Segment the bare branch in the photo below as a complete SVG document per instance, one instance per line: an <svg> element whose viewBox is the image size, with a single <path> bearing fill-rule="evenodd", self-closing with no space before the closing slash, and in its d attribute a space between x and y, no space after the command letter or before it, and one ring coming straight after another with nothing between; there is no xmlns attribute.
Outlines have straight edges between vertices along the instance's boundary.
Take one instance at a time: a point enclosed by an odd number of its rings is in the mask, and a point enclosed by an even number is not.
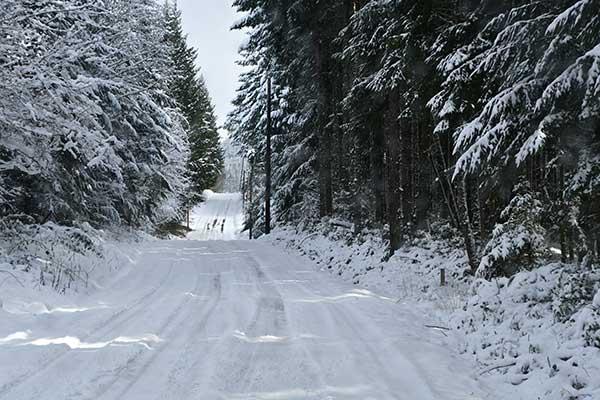
<svg viewBox="0 0 600 400"><path fill-rule="evenodd" d="M12 277L21 287L25 288L25 287L21 281L11 272L6 270L0 270L0 273L4 273L9 275L9 277Z"/></svg>

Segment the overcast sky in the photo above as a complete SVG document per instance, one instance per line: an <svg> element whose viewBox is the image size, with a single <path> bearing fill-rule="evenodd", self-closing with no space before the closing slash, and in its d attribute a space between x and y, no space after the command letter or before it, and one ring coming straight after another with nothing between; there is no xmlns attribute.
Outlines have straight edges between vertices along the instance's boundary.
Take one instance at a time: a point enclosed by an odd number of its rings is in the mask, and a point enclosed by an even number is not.
<svg viewBox="0 0 600 400"><path fill-rule="evenodd" d="M228 112L232 110L231 101L235 95L238 78L241 68L235 62L238 58L238 50L244 36L240 31L230 31L231 25L239 19L231 5L233 0L179 0L178 4L182 12L184 29L188 35L189 44L198 49L199 53L198 62L206 81L216 109L219 125L224 123Z"/></svg>

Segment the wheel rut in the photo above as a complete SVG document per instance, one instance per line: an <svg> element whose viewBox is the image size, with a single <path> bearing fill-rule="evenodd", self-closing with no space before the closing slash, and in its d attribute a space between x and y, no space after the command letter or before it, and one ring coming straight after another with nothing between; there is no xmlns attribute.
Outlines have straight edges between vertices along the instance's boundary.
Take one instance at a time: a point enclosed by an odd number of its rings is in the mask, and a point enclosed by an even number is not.
<svg viewBox="0 0 600 400"><path fill-rule="evenodd" d="M111 331L113 331L125 325L129 322L138 314L138 310L142 307L149 307L147 301L156 302L156 293L167 285L172 275L173 269L173 264L171 264L165 278L160 280L159 285L151 289L128 306L113 314L99 323L95 324L90 332L80 337L80 341L87 341L99 339ZM54 355L48 356L39 362L37 368L33 371L29 371L21 375L0 387L0 399L9 394L14 390L33 380L42 375L50 368L54 366L61 361L71 353L71 349L54 351Z"/></svg>
<svg viewBox="0 0 600 400"><path fill-rule="evenodd" d="M118 388L118 384L123 381L121 374L116 374L109 382L102 385L101 389L92 396L89 400L95 400L100 399L106 396L112 391L116 391L118 394L112 398L120 399L124 397L144 375L144 374L169 346L170 342L157 345L157 348L153 349L149 356L144 359L148 352L143 349L136 351L123 365L123 370L126 370L133 378L125 383L123 388ZM189 321L182 316L187 315L186 307L194 300L187 296L180 301L177 307L160 326L157 334L160 338L169 336L166 333L180 331L183 326ZM194 286L189 293L196 293L200 291L205 276L198 274L196 278Z"/></svg>

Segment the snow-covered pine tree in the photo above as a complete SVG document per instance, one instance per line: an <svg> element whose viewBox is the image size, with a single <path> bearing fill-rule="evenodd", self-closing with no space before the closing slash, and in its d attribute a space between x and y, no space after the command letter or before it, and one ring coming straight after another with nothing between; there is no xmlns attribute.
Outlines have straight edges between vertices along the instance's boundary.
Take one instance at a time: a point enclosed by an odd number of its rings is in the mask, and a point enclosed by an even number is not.
<svg viewBox="0 0 600 400"><path fill-rule="evenodd" d="M188 138L190 145L190 150L188 164L190 186L185 197L186 207L191 206L201 201L202 192L213 187L216 183L223 169L223 153L221 147L214 109L204 80L196 64L198 55L196 50L188 45L186 36L183 32L181 14L176 2L167 1L164 6L164 12L168 31L166 36L171 60L174 70L169 79L169 93L176 101L187 121Z"/></svg>
<svg viewBox="0 0 600 400"><path fill-rule="evenodd" d="M598 156L597 87L597 0L492 2L480 1L334 0L330 2L239 0L234 5L247 16L237 25L251 32L241 56L251 70L244 74L229 125L238 143L262 155L266 76L273 78L276 95L275 119L280 132L274 140L276 173L274 204L282 222L332 216L351 220L359 228L366 226L389 226L390 249L395 249L432 221L448 221L460 232L474 272L477 268L479 243L488 241L519 180L526 179L554 212L544 212L541 223L550 242L560 242L568 259L598 253L597 209Z"/></svg>
<svg viewBox="0 0 600 400"><path fill-rule="evenodd" d="M63 292L76 280L86 281L86 260L102 257L102 235L95 228L111 228L115 226L152 227L174 217L180 208L179 199L186 186L185 173L188 149L182 117L167 93L165 82L173 68L163 39L166 33L161 10L153 0L112 1L68 0L7 0L0 9L0 156L0 241L10 244L9 260L39 271L39 283Z"/></svg>
<svg viewBox="0 0 600 400"><path fill-rule="evenodd" d="M189 135L190 141L190 159L189 168L192 185L191 190L197 197L206 189L213 188L223 172L224 162L223 150L221 146L215 113L204 79L200 76L199 83L200 85L199 92L201 100L200 104L204 114L202 124L195 127L191 126Z"/></svg>
<svg viewBox="0 0 600 400"><path fill-rule="evenodd" d="M364 7L355 9L347 27L340 32L340 38L343 42L343 51L337 56L346 64L352 66L351 74L353 80L348 83L347 95L343 102L344 110L347 120L343 128L352 141L350 148L353 169L351 173L353 181L353 192L357 198L367 196L369 205L364 200L354 205L351 217L357 226L365 224L379 227L384 221L386 209L384 170L385 153L383 131L383 120L385 108L385 97L378 92L373 91L369 84L369 77L376 73L379 67L383 49L382 43L380 39L383 29L379 29L383 16L383 9L375 3L369 3ZM370 155L366 159L365 154Z"/></svg>
<svg viewBox="0 0 600 400"><path fill-rule="evenodd" d="M470 41L452 52L440 62L439 70L446 78L441 91L430 103L438 120L438 131L452 129L455 134L454 151L459 155L455 175L466 173L479 174L490 187L489 193L506 193L520 174L526 174L533 185L547 187L548 202L556 202L564 209L561 232L568 231L569 219L565 216L573 214L565 209L569 203L580 203L571 196L582 191L567 190L571 177L577 176L577 181L592 170L597 149L598 107L594 105L597 91L597 57L594 50L598 43L598 19L599 1L585 0L564 2L556 1L527 3L495 11L490 19L489 5L480 5L460 28L467 32L475 21L484 26ZM590 224L589 216L597 214L591 209L581 214L589 237L584 241L591 245L597 232ZM587 194L585 205L596 203Z"/></svg>
<svg viewBox="0 0 600 400"><path fill-rule="evenodd" d="M157 222L159 209L166 203L171 203L183 186L181 174L187 148L176 114L161 84L170 65L164 51L160 8L150 0L98 2L45 0L38 2L15 0L13 6L2 10L1 34L8 39L3 42L1 98L2 164L1 173L3 185L14 189L3 193L5 204L2 213L26 217L28 222L42 223L49 221L70 224L89 222L98 225L125 223L136 226Z"/></svg>
<svg viewBox="0 0 600 400"><path fill-rule="evenodd" d="M512 276L522 268L532 267L539 257L544 255L547 250L545 239L545 229L541 226L543 209L539 194L535 193L528 182L521 182L516 186L513 197L508 205L501 213L501 222L495 226L492 235L483 252L483 257L477 269L477 276L487 279L500 276Z"/></svg>
<svg viewBox="0 0 600 400"><path fill-rule="evenodd" d="M71 5L63 2L48 1L36 2L15 1L10 7L3 7L2 14L3 59L1 68L2 80L0 87L2 100L1 114L2 179L4 187L11 187L12 196L7 199L9 207L6 211L11 214L24 214L36 222L44 222L49 219L70 219L78 213L72 208L80 203L85 204L85 186L92 181L91 176L83 170L81 160L93 158L92 151L99 146L105 138L93 129L96 122L93 113L97 108L85 93L78 89L76 78L82 68L77 62L76 49L84 56L94 53L83 12L73 13L68 11ZM68 177L72 173L81 176L82 190ZM75 109L69 104L77 104L82 112L74 114Z"/></svg>
<svg viewBox="0 0 600 400"><path fill-rule="evenodd" d="M426 223L428 213L441 208L438 203L430 200L437 191L431 180L436 170L430 161L432 152L431 121L424 102L436 88L437 78L428 56L438 31L455 17L456 12L449 1L422 3L402 1L369 1L361 7L356 7L349 25L340 33L346 44L341 55L346 64L353 65L353 80L349 86L345 103L350 122L345 129L372 129L371 135L355 137L357 145L370 145L374 194L371 207L381 211L381 196L382 186L387 188L385 195L386 222L390 225L391 249L398 248L407 237ZM446 168L440 166L438 180L447 193L449 185L444 178ZM454 217L452 221L458 228L463 220L456 216L457 208L455 203L449 214ZM385 177L385 185L380 184Z"/></svg>
<svg viewBox="0 0 600 400"><path fill-rule="evenodd" d="M233 28L250 30L250 39L241 49L242 63L248 70L242 75L239 90L234 103L235 109L228 119L228 127L236 141L241 144L242 152L255 154L255 170L260 196L263 185L262 172L265 146L266 114L266 81L271 78L273 90L273 173L273 196L274 218L280 221L292 221L304 216L313 216L318 205L316 171L316 159L314 141L314 124L315 100L307 100L309 92L314 94L314 80L310 79L312 71L305 63L307 54L303 48L308 44L299 41L300 34L291 24L302 16L302 8L290 9L287 1L277 5L245 0L234 3L240 11L248 13L248 17L241 20ZM255 226L263 226L260 219Z"/></svg>
<svg viewBox="0 0 600 400"><path fill-rule="evenodd" d="M121 56L116 69L117 75L126 81L129 88L110 103L119 119L116 126L123 137L124 148L122 154L123 160L131 160L124 169L129 182L128 195L123 206L134 212L153 213L149 222L162 223L176 217L181 209L180 200L188 186L185 175L189 148L182 117L168 91L168 80L175 68L169 56L169 46L165 39L168 29L164 19L162 7L153 0L112 1L113 13L118 16L116 27L120 35L113 35L110 39ZM136 217L127 210L126 215Z"/></svg>

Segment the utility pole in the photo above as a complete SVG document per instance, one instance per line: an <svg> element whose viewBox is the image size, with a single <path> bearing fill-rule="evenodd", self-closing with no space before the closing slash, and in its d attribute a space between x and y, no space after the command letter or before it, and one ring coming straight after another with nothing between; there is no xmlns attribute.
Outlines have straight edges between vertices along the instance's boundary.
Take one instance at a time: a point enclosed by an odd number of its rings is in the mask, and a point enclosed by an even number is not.
<svg viewBox="0 0 600 400"><path fill-rule="evenodd" d="M254 170L254 154L249 159L250 167L250 171L248 188L249 192L248 197L249 195L249 239L252 240L253 238L254 216L253 190Z"/></svg>
<svg viewBox="0 0 600 400"><path fill-rule="evenodd" d="M246 181L245 161L245 157L243 157L242 160L242 164L239 181L239 189L242 194L242 205L245 206L246 200L246 184L245 179Z"/></svg>
<svg viewBox="0 0 600 400"><path fill-rule="evenodd" d="M267 113L266 120L267 118L266 137L265 172L266 176L265 189L265 234L270 234L271 228L271 187L272 183L271 170L271 165L272 151L271 147L272 127L271 115L272 113L272 98L271 76L269 76L267 80Z"/></svg>

